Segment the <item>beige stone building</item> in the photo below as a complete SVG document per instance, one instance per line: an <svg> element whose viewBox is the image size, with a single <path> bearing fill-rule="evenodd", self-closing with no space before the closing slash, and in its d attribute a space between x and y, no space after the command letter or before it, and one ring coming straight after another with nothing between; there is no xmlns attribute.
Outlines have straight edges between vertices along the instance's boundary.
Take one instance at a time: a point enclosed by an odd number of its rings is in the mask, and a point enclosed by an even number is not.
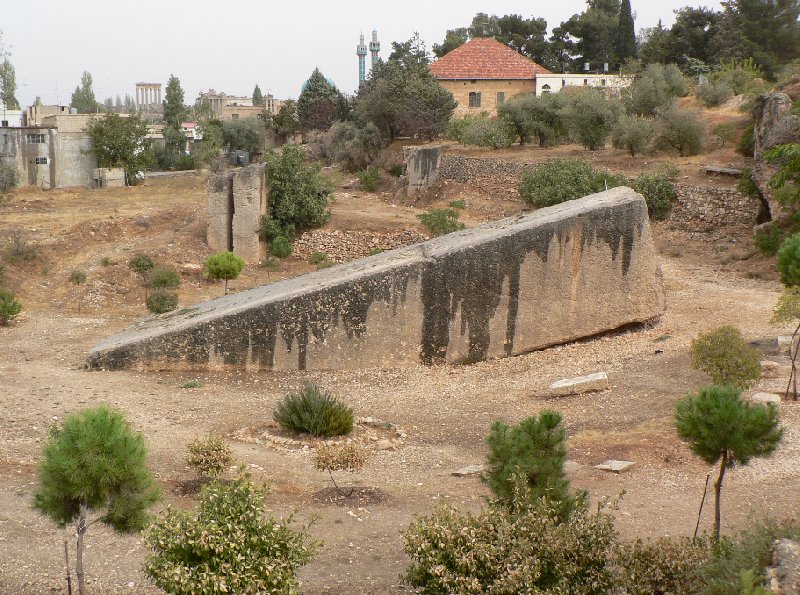
<svg viewBox="0 0 800 595"><path fill-rule="evenodd" d="M453 116L458 117L485 112L496 116L497 107L513 96L523 93L536 93L536 73L551 75L547 69L492 38L474 38L431 64L430 71L443 87L453 94L458 104Z"/></svg>

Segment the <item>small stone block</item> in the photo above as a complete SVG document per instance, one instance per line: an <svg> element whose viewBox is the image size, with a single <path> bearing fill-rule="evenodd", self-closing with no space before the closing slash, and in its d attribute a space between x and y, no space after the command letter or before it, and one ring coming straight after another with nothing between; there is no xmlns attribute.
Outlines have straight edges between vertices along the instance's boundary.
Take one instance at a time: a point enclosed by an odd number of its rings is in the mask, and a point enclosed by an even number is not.
<svg viewBox="0 0 800 595"><path fill-rule="evenodd" d="M756 404L763 404L770 403L779 404L782 400L780 396L773 393L757 392L750 396L749 399L750 402Z"/></svg>
<svg viewBox="0 0 800 595"><path fill-rule="evenodd" d="M452 472L452 475L460 477L481 473L484 469L484 465L470 465L472 466L467 466Z"/></svg>
<svg viewBox="0 0 800 595"><path fill-rule="evenodd" d="M608 460L601 464L593 466L596 469L605 471L609 471L613 473L622 473L630 469L635 463L630 461Z"/></svg>
<svg viewBox="0 0 800 595"><path fill-rule="evenodd" d="M550 385L550 390L553 395L557 396L577 394L604 390L609 388L608 375L604 372L589 374L589 375L559 380Z"/></svg>

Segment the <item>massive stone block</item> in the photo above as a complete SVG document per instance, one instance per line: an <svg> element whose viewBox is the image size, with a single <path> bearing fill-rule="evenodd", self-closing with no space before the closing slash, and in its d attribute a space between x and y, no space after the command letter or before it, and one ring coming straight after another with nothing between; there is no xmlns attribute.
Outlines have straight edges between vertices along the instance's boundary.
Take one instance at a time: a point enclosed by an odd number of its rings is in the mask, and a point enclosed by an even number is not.
<svg viewBox="0 0 800 595"><path fill-rule="evenodd" d="M382 366L389 367L441 362L469 362L517 354L585 337L659 316L664 308L663 281L651 237L645 201L630 188L616 188L609 191L308 274L192 306L173 314L146 320L100 343L87 355L90 368L162 368L341 369Z"/></svg>
<svg viewBox="0 0 800 595"><path fill-rule="evenodd" d="M414 147L404 147L404 159L406 163L406 174L408 178L407 196L413 196L419 192L427 189L438 180L440 164L443 152L443 145L429 145Z"/></svg>

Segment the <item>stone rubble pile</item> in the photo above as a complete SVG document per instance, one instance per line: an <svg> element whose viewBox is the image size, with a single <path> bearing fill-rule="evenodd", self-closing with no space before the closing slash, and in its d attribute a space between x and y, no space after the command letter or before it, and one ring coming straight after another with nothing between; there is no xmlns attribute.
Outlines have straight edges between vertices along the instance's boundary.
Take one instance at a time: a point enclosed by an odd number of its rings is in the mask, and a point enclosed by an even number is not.
<svg viewBox="0 0 800 595"><path fill-rule="evenodd" d="M386 251L424 241L428 238L415 229L409 228L387 233L370 232L347 230L314 230L305 232L295 239L293 250L293 255L302 259L307 259L310 254L317 252L325 253L331 262L342 263L370 255L370 252L379 249Z"/></svg>
<svg viewBox="0 0 800 595"><path fill-rule="evenodd" d="M668 219L671 226L685 231L706 232L722 226L735 226L740 225L755 226L761 205L759 199L747 196L734 189L703 187L681 184L674 184L677 195L675 203Z"/></svg>

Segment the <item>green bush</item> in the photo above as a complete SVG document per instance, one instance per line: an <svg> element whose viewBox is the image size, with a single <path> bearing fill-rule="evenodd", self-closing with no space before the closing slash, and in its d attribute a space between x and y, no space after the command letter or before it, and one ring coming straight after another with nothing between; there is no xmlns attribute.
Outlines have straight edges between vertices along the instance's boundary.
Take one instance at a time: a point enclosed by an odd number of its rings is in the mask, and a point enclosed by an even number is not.
<svg viewBox="0 0 800 595"><path fill-rule="evenodd" d="M293 516L282 522L264 515L265 490L254 484L243 472L237 479L227 482L213 481L202 488L198 510L194 512L170 508L144 532L144 543L148 550L143 569L156 586L169 593L299 593L297 571L313 558L321 543L310 539L306 528L292 529Z"/></svg>
<svg viewBox="0 0 800 595"><path fill-rule="evenodd" d="M737 151L744 156L753 158L755 145L754 138L754 125L751 125L746 128L741 137L737 145Z"/></svg>
<svg viewBox="0 0 800 595"><path fill-rule="evenodd" d="M678 151L681 156L689 156L699 154L703 148L705 137L704 125L695 112L679 108L675 104L658 110L656 123L657 135L656 146L661 149L673 149Z"/></svg>
<svg viewBox="0 0 800 595"><path fill-rule="evenodd" d="M272 256L270 256L263 260L260 265L261 267L270 272L278 271L280 264L278 259Z"/></svg>
<svg viewBox="0 0 800 595"><path fill-rule="evenodd" d="M566 460L566 433L560 413L545 409L536 417L529 417L513 427L499 421L494 422L487 440L490 449L487 459L487 469L483 478L498 500L511 506L520 492L514 483L521 482L525 485L525 495L536 500L546 497L555 511L564 519L575 506L575 499L570 493L569 481L565 478L563 466Z"/></svg>
<svg viewBox="0 0 800 595"><path fill-rule="evenodd" d="M468 115L461 118L452 118L449 122L446 134L446 138L457 141L462 144L462 138L466 131L477 121L484 120L488 120L488 116L485 114L479 114L475 115Z"/></svg>
<svg viewBox="0 0 800 595"><path fill-rule="evenodd" d="M204 438L198 438L189 443L187 448L186 463L196 471L201 477L216 478L228 467L233 463L233 454L230 446L224 438L214 433L210 433Z"/></svg>
<svg viewBox="0 0 800 595"><path fill-rule="evenodd" d="M314 252L309 255L308 260L309 264L315 264L313 265L319 264L327 260L327 254L323 252Z"/></svg>
<svg viewBox="0 0 800 595"><path fill-rule="evenodd" d="M760 198L760 191L753 178L751 169L748 168L743 170L741 175L737 183L737 190L744 195L756 198Z"/></svg>
<svg viewBox="0 0 800 595"><path fill-rule="evenodd" d="M729 85L725 82L720 80L708 79L696 87L695 95L707 107L715 107L724 103L733 96L733 91Z"/></svg>
<svg viewBox="0 0 800 595"><path fill-rule="evenodd" d="M772 256L776 255L785 237L781 227L772 222L755 231L753 242L756 248L765 255Z"/></svg>
<svg viewBox="0 0 800 595"><path fill-rule="evenodd" d="M356 174L359 180L360 185L362 189L371 192L376 190L380 179L380 169L374 165L360 171Z"/></svg>
<svg viewBox="0 0 800 595"><path fill-rule="evenodd" d="M211 280L224 280L225 284L224 292L227 293L228 285L229 280L237 279L244 267L245 263L243 259L232 252L227 251L223 251L208 257L204 262L208 276Z"/></svg>
<svg viewBox="0 0 800 595"><path fill-rule="evenodd" d="M708 374L715 385L729 386L745 389L750 387L761 377L760 352L748 345L737 328L727 325L699 335L691 344L692 366Z"/></svg>
<svg viewBox="0 0 800 595"><path fill-rule="evenodd" d="M671 539L660 538L651 542L644 542L640 539L625 543L620 543L615 554L622 576L621 585L627 595L650 595L656 593L699 593L700 582L696 574L696 569L711 558L713 550L713 541L702 537L694 543L688 538Z"/></svg>
<svg viewBox="0 0 800 595"><path fill-rule="evenodd" d="M734 140L736 136L736 128L734 124L730 122L725 122L717 124L713 127L712 132L720 141L720 148L724 148L725 144Z"/></svg>
<svg viewBox="0 0 800 595"><path fill-rule="evenodd" d="M146 298L146 305L149 311L154 314L161 314L175 310L178 305L178 294L164 289L156 289Z"/></svg>
<svg viewBox="0 0 800 595"><path fill-rule="evenodd" d="M15 229L10 235L5 252L5 259L11 263L29 262L35 260L38 254L36 246L30 242L25 234Z"/></svg>
<svg viewBox="0 0 800 595"><path fill-rule="evenodd" d="M294 236L294 225L284 226L277 221L271 218L267 215L261 215L259 233L260 238L269 243L277 237L280 236L284 236L291 241Z"/></svg>
<svg viewBox="0 0 800 595"><path fill-rule="evenodd" d="M493 593L507 595L519 593L557 593L565 595L588 595L615 592L615 570L611 559L616 538L612 517L603 510L591 513L586 502L579 503L574 512L565 520L545 501L538 501L522 494L517 499L512 511L504 505L490 505L477 515L463 514L450 506L444 504L429 516L417 516L404 533L404 550L412 560L404 576L404 582L429 594L459 593L470 594Z"/></svg>
<svg viewBox="0 0 800 595"><path fill-rule="evenodd" d="M655 220L663 220L668 214L677 196L675 189L671 180L665 174L646 174L642 173L631 184L632 188L638 192L644 197L648 207L648 212L650 217Z"/></svg>
<svg viewBox="0 0 800 595"><path fill-rule="evenodd" d="M628 181L622 176L616 176L606 171L594 169L590 163L583 159L554 159L535 166L525 172L522 177L519 188L520 195L527 203L537 207L543 207L550 206L578 198L624 184Z"/></svg>
<svg viewBox="0 0 800 595"><path fill-rule="evenodd" d="M155 268L150 275L150 286L154 289L172 289L176 288L180 285L181 281L178 271L171 267L161 266Z"/></svg>
<svg viewBox="0 0 800 595"><path fill-rule="evenodd" d="M20 175L17 169L12 163L0 162L0 192L5 192L18 186L20 182Z"/></svg>
<svg viewBox="0 0 800 595"><path fill-rule="evenodd" d="M627 100L628 111L640 115L648 116L656 114L657 110L670 104L675 98L685 96L689 90L689 82L675 65L649 64L645 70L638 75L628 93Z"/></svg>
<svg viewBox="0 0 800 595"><path fill-rule="evenodd" d="M460 200L455 200L451 201L448 205L450 208L457 209L461 210L466 209L466 202L462 199L458 199Z"/></svg>
<svg viewBox="0 0 800 595"><path fill-rule="evenodd" d="M6 268L5 265L4 265L0 263L0 288L2 288L5 283Z"/></svg>
<svg viewBox="0 0 800 595"><path fill-rule="evenodd" d="M4 326L19 314L22 309L21 304L16 299L13 293L0 289L0 326Z"/></svg>
<svg viewBox="0 0 800 595"><path fill-rule="evenodd" d="M69 280L71 284L77 285L81 285L85 283L87 279L87 276L85 272L80 270L72 270L69 276Z"/></svg>
<svg viewBox="0 0 800 595"><path fill-rule="evenodd" d="M272 240L269 244L269 251L272 256L279 258L285 258L292 254L292 246L288 239L284 235L279 235Z"/></svg>
<svg viewBox="0 0 800 595"><path fill-rule="evenodd" d="M116 264L115 260L114 262L110 257L103 257L101 260L101 266L106 267Z"/></svg>
<svg viewBox="0 0 800 595"><path fill-rule="evenodd" d="M417 217L425 228L434 236L438 236L454 232L465 228L465 225L459 221L459 214L456 210L449 208L432 209L425 213L418 214Z"/></svg>
<svg viewBox="0 0 800 595"><path fill-rule="evenodd" d="M800 233L797 233L784 240L777 252L777 268L780 275L781 283L787 286L795 286L800 285Z"/></svg>
<svg viewBox="0 0 800 595"><path fill-rule="evenodd" d="M496 149L505 148L510 147L514 140L514 135L504 120L496 119L485 119L481 118L472 120L463 132L459 142L463 145L470 145Z"/></svg>
<svg viewBox="0 0 800 595"><path fill-rule="evenodd" d="M649 120L635 115L623 115L617 123L612 132L612 146L617 149L626 149L632 157L645 151L646 148L653 135L653 126Z"/></svg>
<svg viewBox="0 0 800 595"><path fill-rule="evenodd" d="M341 163L344 169L351 172L368 169L376 162L383 145L381 134L377 127L371 122L361 126L351 122L345 121L343 122L335 122L321 137L320 147L324 157L332 162Z"/></svg>
<svg viewBox="0 0 800 595"><path fill-rule="evenodd" d="M354 416L352 409L316 385L308 385L297 393L289 393L279 405L273 414L273 418L284 430L318 436L333 436L346 435L353 430Z"/></svg>
<svg viewBox="0 0 800 595"><path fill-rule="evenodd" d="M381 253L385 251L381 248L377 247L369 249L369 256L373 256Z"/></svg>

